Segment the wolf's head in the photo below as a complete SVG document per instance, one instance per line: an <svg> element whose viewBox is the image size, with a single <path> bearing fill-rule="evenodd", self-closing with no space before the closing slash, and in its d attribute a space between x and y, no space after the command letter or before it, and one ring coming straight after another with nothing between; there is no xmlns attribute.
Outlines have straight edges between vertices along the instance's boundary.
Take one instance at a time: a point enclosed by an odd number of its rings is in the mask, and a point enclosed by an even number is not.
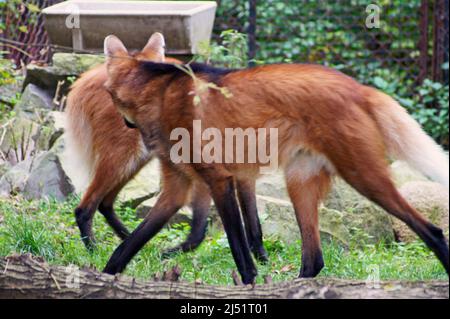
<svg viewBox="0 0 450 319"><path fill-rule="evenodd" d="M150 38L144 48L139 52L129 52L120 39L113 35L106 37L104 43L104 52L107 58L107 63L108 79L105 84L105 89L110 93L116 107L119 112L124 118L126 125L131 128L137 128L141 131L144 141L150 137L153 124L157 122L159 100L161 96L158 91L152 92L152 90L156 90L161 86L153 85L147 85L149 80L145 72L141 72L142 63L146 62L161 64L181 64L178 60L165 57L165 42L162 33L154 33Z"/></svg>

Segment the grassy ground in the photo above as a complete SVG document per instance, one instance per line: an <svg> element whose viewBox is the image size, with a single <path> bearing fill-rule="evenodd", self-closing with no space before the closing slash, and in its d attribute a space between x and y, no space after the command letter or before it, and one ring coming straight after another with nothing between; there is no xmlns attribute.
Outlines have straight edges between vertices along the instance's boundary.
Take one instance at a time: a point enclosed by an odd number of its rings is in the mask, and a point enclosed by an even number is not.
<svg viewBox="0 0 450 319"><path fill-rule="evenodd" d="M81 267L91 267L101 270L119 242L100 215L96 214L94 226L98 247L95 253L88 253L81 242L73 215L73 210L79 200L75 198L65 203L58 203L50 201L31 202L23 200L0 200L0 257L15 253L30 253L43 257L51 264L65 265L74 264ZM344 248L334 243L322 243L326 267L319 276L353 279L365 279L372 270L378 268L381 280L394 279L425 280L437 279L448 280L447 275L435 257L421 242L409 244L382 245ZM141 278L150 278L157 272L161 273L177 264L182 268L182 280L191 281L198 280L210 284L231 284L231 271L235 268L224 232L217 229L210 229L207 238L196 252L181 254L165 260L161 258L161 251L182 241L190 230L187 224L179 224L165 229L144 248L132 261L126 270L126 274ZM270 257L270 264L258 266L259 273L258 282L262 282L263 275L271 275L275 282L296 278L301 262L300 242L288 245L274 238L265 238L265 245ZM128 227L132 230L139 223L139 219L135 218L133 210L121 207L118 212Z"/></svg>

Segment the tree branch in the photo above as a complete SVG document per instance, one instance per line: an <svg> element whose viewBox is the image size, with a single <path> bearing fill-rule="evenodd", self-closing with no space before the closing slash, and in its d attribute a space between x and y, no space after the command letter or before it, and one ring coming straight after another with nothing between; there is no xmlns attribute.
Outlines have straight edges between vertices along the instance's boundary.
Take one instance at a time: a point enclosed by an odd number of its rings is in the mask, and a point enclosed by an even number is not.
<svg viewBox="0 0 450 319"><path fill-rule="evenodd" d="M372 289L363 281L352 281L327 278L309 279L298 279L287 282L252 286L209 286L183 282L155 281L141 281L125 276L112 276L88 269L79 270L72 268L60 266L50 266L41 259L25 255L19 255L0 259L0 298L149 298L165 298L169 299L188 298L241 298L245 299L252 298L290 298L294 299L299 298L449 298L448 281L404 282L397 281L389 282L381 282L379 289Z"/></svg>

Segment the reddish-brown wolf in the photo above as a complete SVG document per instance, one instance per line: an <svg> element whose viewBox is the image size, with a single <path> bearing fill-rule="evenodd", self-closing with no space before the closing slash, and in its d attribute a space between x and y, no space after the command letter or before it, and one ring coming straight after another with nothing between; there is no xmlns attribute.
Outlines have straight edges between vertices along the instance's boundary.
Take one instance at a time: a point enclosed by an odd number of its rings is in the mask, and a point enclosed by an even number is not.
<svg viewBox="0 0 450 319"><path fill-rule="evenodd" d="M90 250L93 246L94 238L92 231L92 222L95 211L99 210L109 224L121 239L125 239L129 233L118 217L114 210L113 205L118 194L128 181L132 179L140 170L146 164L153 158L152 154L146 149L139 131L133 128L132 124L126 122L116 109L110 96L104 87L107 78L106 65L102 64L85 73L74 83L68 96L66 111L68 122L67 132L70 155L75 157L81 165L78 174L86 173L91 180L89 185L79 205L75 210L76 220L80 230L83 241ZM263 246L261 228L257 213L254 180L238 179L236 183L241 206L243 211L249 244L256 258L263 262L267 260L267 254ZM193 210L192 228L187 240L180 245L166 251L164 255L168 256L175 252L192 250L199 246L205 236L211 200L208 187L205 183L196 183L190 202ZM140 52L141 57L151 58L153 53L144 51ZM173 63L182 63L174 59L169 61Z"/></svg>
<svg viewBox="0 0 450 319"><path fill-rule="evenodd" d="M147 149L156 153L162 164L163 190L158 202L137 229L116 250L103 271L112 274L120 272L147 241L156 234L176 211L186 203L192 185L199 179L207 183L224 225L233 255L244 283L252 283L257 273L246 242L234 190L233 178L257 178L263 163L220 163L174 163L170 157L170 149L179 141L170 139L171 132L182 127L192 134L194 120L200 120L203 128L218 128L223 134L226 128L276 128L278 132L278 164L285 173L287 188L295 210L302 237L302 262L300 276L309 277L317 275L324 265L321 250L318 225L318 204L327 192L333 175L339 175L359 192L411 227L436 255L448 273L449 269L449 249L442 230L423 218L399 193L392 182L387 159L387 154L404 160L430 177L448 186L449 172L448 157L395 100L378 90L361 84L340 72L322 66L303 64L287 64L269 65L239 70L218 69L199 64L191 64L189 72L164 61L164 38L158 32L150 39L146 49L154 52L150 61L139 55L130 55L120 40L112 35L105 39L108 75L106 86L119 112L140 131ZM229 95L204 85L198 90L199 79L227 89Z"/></svg>

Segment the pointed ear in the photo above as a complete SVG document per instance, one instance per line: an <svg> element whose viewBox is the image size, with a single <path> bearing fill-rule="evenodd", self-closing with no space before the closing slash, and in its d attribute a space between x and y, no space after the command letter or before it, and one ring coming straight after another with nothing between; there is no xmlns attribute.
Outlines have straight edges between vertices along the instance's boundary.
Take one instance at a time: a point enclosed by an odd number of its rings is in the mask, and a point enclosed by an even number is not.
<svg viewBox="0 0 450 319"><path fill-rule="evenodd" d="M146 45L143 49L142 52L143 54L147 55L158 62L164 62L165 50L165 42L164 37L161 33L157 32L151 36Z"/></svg>
<svg viewBox="0 0 450 319"><path fill-rule="evenodd" d="M109 59L114 56L128 54L128 52L126 48L119 38L113 35L110 35L105 38L104 43L104 53L108 59Z"/></svg>

